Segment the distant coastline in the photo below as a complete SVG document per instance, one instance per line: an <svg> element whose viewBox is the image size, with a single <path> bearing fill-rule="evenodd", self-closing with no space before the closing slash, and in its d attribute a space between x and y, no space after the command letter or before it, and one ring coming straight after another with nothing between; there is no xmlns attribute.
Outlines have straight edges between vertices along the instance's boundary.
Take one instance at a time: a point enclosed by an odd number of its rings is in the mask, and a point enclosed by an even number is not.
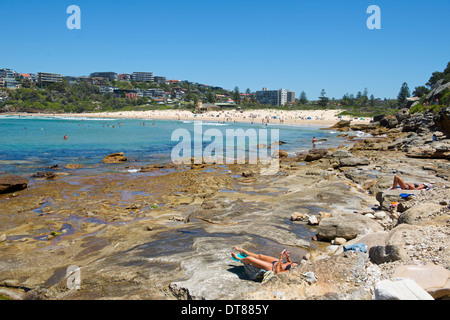
<svg viewBox="0 0 450 320"><path fill-rule="evenodd" d="M243 111L231 110L211 111L200 114L196 114L186 110L174 110L127 111L107 112L81 113L3 113L3 115L18 116L80 117L99 118L149 119L160 120L201 121L230 122L258 123L300 125L331 125L341 120L351 120L355 123L368 123L373 119L368 117L361 118L357 118L349 116L337 116L343 110L277 110L273 109L247 110Z"/></svg>

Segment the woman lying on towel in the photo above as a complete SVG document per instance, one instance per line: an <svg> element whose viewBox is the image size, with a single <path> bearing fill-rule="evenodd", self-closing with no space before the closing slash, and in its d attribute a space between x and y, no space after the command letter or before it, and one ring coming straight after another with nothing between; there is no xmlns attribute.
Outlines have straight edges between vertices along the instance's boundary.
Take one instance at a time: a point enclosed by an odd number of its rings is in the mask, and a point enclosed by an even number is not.
<svg viewBox="0 0 450 320"><path fill-rule="evenodd" d="M420 184L418 183L405 183L400 177L396 175L394 178L393 185L392 189L397 189L395 188L399 187L404 190L412 190L431 189L431 184L427 183Z"/></svg>
<svg viewBox="0 0 450 320"><path fill-rule="evenodd" d="M285 272L289 271L292 266L298 265L290 260L289 252L285 250L282 251L279 259L273 257L260 254L256 254L245 250L236 246L233 248L241 253L237 256L235 253L231 253L232 258L245 264L248 264L260 269L268 271L272 271L276 273ZM283 257L286 256L287 262L283 262Z"/></svg>

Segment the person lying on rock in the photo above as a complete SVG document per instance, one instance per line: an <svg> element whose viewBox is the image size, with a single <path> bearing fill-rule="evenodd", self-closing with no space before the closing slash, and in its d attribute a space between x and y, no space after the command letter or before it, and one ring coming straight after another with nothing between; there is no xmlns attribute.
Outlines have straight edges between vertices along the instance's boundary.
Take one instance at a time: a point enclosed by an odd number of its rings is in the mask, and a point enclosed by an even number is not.
<svg viewBox="0 0 450 320"><path fill-rule="evenodd" d="M405 183L400 177L396 175L394 178L393 185L392 189L397 189L395 188L399 187L404 190L419 190L426 189L426 190L431 188L431 184L427 183L421 183L423 184L415 183Z"/></svg>
<svg viewBox="0 0 450 320"><path fill-rule="evenodd" d="M279 259L273 257L260 254L256 254L245 250L235 246L234 249L240 252L242 256L246 256L244 258L238 257L235 253L231 253L231 256L236 260L238 260L245 264L248 264L260 269L268 271L272 271L276 273L286 272L290 270L293 266L298 265L290 260L289 252L285 250L282 251ZM287 262L283 262L283 257L286 256Z"/></svg>

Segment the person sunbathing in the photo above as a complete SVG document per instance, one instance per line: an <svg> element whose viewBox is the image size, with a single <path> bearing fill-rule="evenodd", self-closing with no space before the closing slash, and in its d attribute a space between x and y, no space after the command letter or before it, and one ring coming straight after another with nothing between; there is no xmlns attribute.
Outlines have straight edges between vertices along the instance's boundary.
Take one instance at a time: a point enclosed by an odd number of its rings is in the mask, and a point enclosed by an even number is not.
<svg viewBox="0 0 450 320"><path fill-rule="evenodd" d="M273 257L260 254L256 254L240 248L236 246L233 248L241 253L241 257L232 252L231 255L234 259L242 262L242 263L251 265L257 268L262 269L268 271L272 271L276 273L286 272L290 270L293 266L298 265L290 260L289 252L285 250L282 251L279 259ZM285 255L287 262L282 261Z"/></svg>
<svg viewBox="0 0 450 320"><path fill-rule="evenodd" d="M396 175L394 178L393 185L392 189L397 189L395 188L399 187L404 190L419 190L426 189L426 190L431 188L431 184L427 183L421 183L423 184L417 183L405 183L400 177Z"/></svg>

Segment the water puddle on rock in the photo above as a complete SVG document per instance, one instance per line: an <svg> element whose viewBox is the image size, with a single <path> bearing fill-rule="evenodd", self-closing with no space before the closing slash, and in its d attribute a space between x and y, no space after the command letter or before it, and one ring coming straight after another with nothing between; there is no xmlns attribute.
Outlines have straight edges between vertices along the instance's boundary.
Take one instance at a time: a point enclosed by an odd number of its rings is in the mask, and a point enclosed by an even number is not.
<svg viewBox="0 0 450 320"><path fill-rule="evenodd" d="M307 253L307 249L293 246L287 246L267 238L251 234L240 234L221 232L208 233L202 228L182 228L160 233L158 239L135 247L123 253L125 255L129 255L133 257L128 260L131 266L135 260L137 264L144 259L148 259L173 256L186 254L187 252L191 252L196 255L196 249L194 245L199 238L217 239L223 244L229 246L231 255L234 245L239 245L245 237L246 242L252 243L252 247L247 249L254 252L279 257L280 252L284 249L290 250L291 258L298 261Z"/></svg>

